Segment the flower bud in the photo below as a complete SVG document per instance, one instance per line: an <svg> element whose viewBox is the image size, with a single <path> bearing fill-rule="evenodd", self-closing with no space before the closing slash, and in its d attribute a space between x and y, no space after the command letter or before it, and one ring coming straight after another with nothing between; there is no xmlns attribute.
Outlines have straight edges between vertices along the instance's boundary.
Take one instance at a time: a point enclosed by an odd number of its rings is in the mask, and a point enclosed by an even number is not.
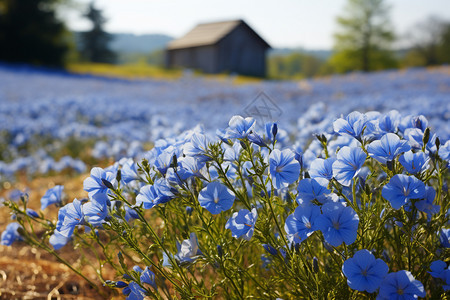
<svg viewBox="0 0 450 300"><path fill-rule="evenodd" d="M262 244L263 248L269 253L272 255L274 255L274 256L278 254L278 251L273 247L269 244Z"/></svg>
<svg viewBox="0 0 450 300"><path fill-rule="evenodd" d="M117 281L115 284L115 287L119 288L123 288L129 285L125 282L121 281Z"/></svg>
<svg viewBox="0 0 450 300"><path fill-rule="evenodd" d="M192 207L188 206L186 206L186 212L190 217L192 215L192 211L193 211Z"/></svg>
<svg viewBox="0 0 450 300"><path fill-rule="evenodd" d="M102 183L108 188L110 189L114 189L113 185L109 181L105 179L101 179Z"/></svg>
<svg viewBox="0 0 450 300"><path fill-rule="evenodd" d="M31 217L34 218L39 218L39 216L37 212L29 208L26 209L26 214Z"/></svg>
<svg viewBox="0 0 450 300"><path fill-rule="evenodd" d="M319 269L319 266L317 257L314 257L313 260L313 269L314 273L318 273Z"/></svg>
<svg viewBox="0 0 450 300"><path fill-rule="evenodd" d="M121 181L121 171L119 168L116 175L116 179L118 183L119 182Z"/></svg>
<svg viewBox="0 0 450 300"><path fill-rule="evenodd" d="M276 139L277 131L278 133L278 128L277 123L273 123L272 130L272 132L274 140Z"/></svg>
<svg viewBox="0 0 450 300"><path fill-rule="evenodd" d="M422 139L424 147L426 146L429 141L430 135L430 129L428 126L425 130L423 137L423 141Z"/></svg>
<svg viewBox="0 0 450 300"><path fill-rule="evenodd" d="M218 255L221 259L223 255L223 250L221 245L217 245L217 249Z"/></svg>
<svg viewBox="0 0 450 300"><path fill-rule="evenodd" d="M178 163L176 154L174 154L172 160L172 167L176 169L178 167Z"/></svg>

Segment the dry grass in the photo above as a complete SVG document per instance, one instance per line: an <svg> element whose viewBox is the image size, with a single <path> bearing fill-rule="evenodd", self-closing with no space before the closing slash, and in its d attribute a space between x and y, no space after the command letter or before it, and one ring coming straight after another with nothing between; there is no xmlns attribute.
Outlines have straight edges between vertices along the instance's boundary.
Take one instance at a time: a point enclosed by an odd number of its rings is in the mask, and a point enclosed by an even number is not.
<svg viewBox="0 0 450 300"><path fill-rule="evenodd" d="M53 256L40 249L33 248L22 242L16 242L10 247L0 246L0 299L111 299L115 297L119 300L123 298L107 287L103 288L98 292L63 264L59 263ZM66 194L69 199L85 197L86 193L82 190L84 178L89 175L85 174L73 177L69 175L38 178L29 182L25 176L21 176L19 182L13 185L6 183L1 191L0 196L6 196L10 190L15 188L23 190L27 186L30 197L29 208L40 209L40 199L47 189L57 184L64 184ZM61 256L76 266L81 267L85 275L101 287L100 281L92 268L88 266L83 266L78 253L68 246L59 251ZM10 221L10 217L7 208L0 208L0 231L3 231ZM57 208L50 208L47 212L51 218L55 218L57 214ZM114 280L115 273L111 270L106 270L106 275Z"/></svg>
<svg viewBox="0 0 450 300"><path fill-rule="evenodd" d="M117 65L93 63L72 63L67 66L67 69L71 72L79 74L86 74L102 76L114 78L135 79L171 80L177 80L183 76L183 70L179 69L168 69L143 63ZM249 77L250 76L235 75L231 76L228 74L202 74L194 71L194 76L201 76L206 79L222 82L231 82L237 85L248 84L252 84L261 82L261 78Z"/></svg>

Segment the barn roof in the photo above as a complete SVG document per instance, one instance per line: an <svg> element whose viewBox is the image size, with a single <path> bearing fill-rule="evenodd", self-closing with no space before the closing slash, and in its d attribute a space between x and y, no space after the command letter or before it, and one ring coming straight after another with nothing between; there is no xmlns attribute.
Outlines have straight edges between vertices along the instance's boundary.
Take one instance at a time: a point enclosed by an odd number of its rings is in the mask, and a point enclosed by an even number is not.
<svg viewBox="0 0 450 300"><path fill-rule="evenodd" d="M231 21L226 21L210 23L204 23L198 25L181 38L169 42L167 49L178 49L211 45L216 44L237 27L242 24L244 24L250 30L269 48L271 47L249 26L242 20L233 20Z"/></svg>

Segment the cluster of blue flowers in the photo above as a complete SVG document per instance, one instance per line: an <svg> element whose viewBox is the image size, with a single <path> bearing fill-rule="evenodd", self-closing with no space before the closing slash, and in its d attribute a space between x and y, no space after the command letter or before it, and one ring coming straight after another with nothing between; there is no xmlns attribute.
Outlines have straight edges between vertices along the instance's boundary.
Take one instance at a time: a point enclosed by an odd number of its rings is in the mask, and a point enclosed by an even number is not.
<svg viewBox="0 0 450 300"><path fill-rule="evenodd" d="M149 266L144 271L137 266L131 275L125 272L123 260L120 271L127 274L122 281L109 282L109 286L122 288L128 299L141 299L168 287L163 283L167 279L181 296L196 292L205 296L205 284L187 278L189 272L196 279L209 264L217 270L239 298L245 291L234 282L258 282L246 269L255 264L254 253L265 249L264 268L251 270L264 278L283 276L272 291L265 283L258 283L257 289L268 297L307 295L308 291L318 297L346 297L376 293L377 299L411 299L448 291L450 286L450 270L448 266L450 243L450 209L448 190L450 155L450 140L443 140L431 131L424 115L402 117L396 110L387 114L354 112L333 122L333 133L320 134L305 150L296 145L288 149L277 137L283 133L276 123L267 123L259 130L253 117L232 116L227 128L218 131L215 138L199 127L172 138L161 140L137 162L130 159L122 159L106 169L95 167L83 184L88 198L64 204L62 198L63 187L57 186L48 191L41 200L42 210L53 204L61 205L49 242L57 250L73 239L90 233L93 239L107 231L136 254ZM7 245L21 238L19 230L23 224L11 223L3 233L1 243ZM157 218L163 220L157 231L152 222ZM336 288L316 288L336 281ZM341 284L342 274L346 277L345 287ZM38 213L32 218L43 218ZM198 264L200 272L193 271Z"/></svg>
<svg viewBox="0 0 450 300"><path fill-rule="evenodd" d="M241 111L263 90L270 96L283 113L277 138L278 143L288 142L290 134L302 149L309 144L311 134L321 132L332 134L332 125L336 115L349 113L354 110L387 112L393 109L409 115L423 114L428 116L440 138L446 140L450 138L450 131L447 127L450 97L445 87L450 85L450 77L448 73L437 70L414 69L403 72L388 71L371 74L355 74L322 80L305 80L299 84L295 82L267 82L236 86L229 82L220 82L187 76L178 81L150 80L133 81L117 80L96 77L44 72L38 70L0 66L0 143L9 147L0 149L0 180L11 180L17 172L26 170L30 174L56 172L68 167L78 172L85 172L85 166L81 161L67 157L55 159L55 153L60 153L64 147L70 147L74 144L90 145L95 142L89 154L98 159L130 157L141 159L145 148L145 144L164 138L174 138L183 131L203 123L208 134L220 127L235 113ZM380 121L380 129L385 130L398 125L399 112L392 112ZM307 158L317 157L318 145L314 144L303 152ZM362 130L364 123L356 125L355 130ZM413 130L412 135L420 136L420 132ZM250 134L248 138L257 143L254 136Z"/></svg>

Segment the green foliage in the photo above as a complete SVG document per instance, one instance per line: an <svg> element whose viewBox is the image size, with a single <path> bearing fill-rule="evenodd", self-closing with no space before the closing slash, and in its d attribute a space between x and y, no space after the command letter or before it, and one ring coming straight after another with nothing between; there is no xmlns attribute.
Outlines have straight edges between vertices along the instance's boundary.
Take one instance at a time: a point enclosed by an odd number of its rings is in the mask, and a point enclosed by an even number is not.
<svg viewBox="0 0 450 300"><path fill-rule="evenodd" d="M0 0L0 60L12 62L20 62L43 65L54 66L62 66L64 62L65 56L69 48L69 42L65 37L67 32L64 23L59 20L56 16L55 10L60 1L54 0Z"/></svg>
<svg viewBox="0 0 450 300"><path fill-rule="evenodd" d="M430 17L424 21L419 23L414 26L414 30L409 33L408 36L411 45L411 49L406 54L402 62L403 65L407 67L416 66L426 66L450 63L450 22L439 19L435 17Z"/></svg>
<svg viewBox="0 0 450 300"><path fill-rule="evenodd" d="M364 61L360 58L364 55L361 50L349 50L351 49L338 52L330 58L329 63L332 69L331 72L342 73L355 70L372 71L376 71L385 69L389 69L398 67L397 61L392 54L388 51L383 51L379 50L375 51L371 51L368 57L368 61L370 61L370 70L365 70Z"/></svg>
<svg viewBox="0 0 450 300"><path fill-rule="evenodd" d="M318 75L321 69L325 62L314 56L301 53L293 53L288 55L283 56L279 55L272 56L268 58L268 77L275 79L296 79L308 77L312 77Z"/></svg>
<svg viewBox="0 0 450 300"><path fill-rule="evenodd" d="M162 48L161 50L157 50L152 52L148 54L144 53L128 53L124 52L118 53L117 63L122 64L147 64L158 67L163 68L165 65L165 52Z"/></svg>
<svg viewBox="0 0 450 300"><path fill-rule="evenodd" d="M390 43L394 40L394 35L390 25L388 13L389 9L384 4L384 0L349 0L345 12L343 16L338 17L337 22L340 29L335 35L335 55L330 59L330 63L336 72L345 72L355 70L369 71L395 67L395 61L389 50Z"/></svg>

